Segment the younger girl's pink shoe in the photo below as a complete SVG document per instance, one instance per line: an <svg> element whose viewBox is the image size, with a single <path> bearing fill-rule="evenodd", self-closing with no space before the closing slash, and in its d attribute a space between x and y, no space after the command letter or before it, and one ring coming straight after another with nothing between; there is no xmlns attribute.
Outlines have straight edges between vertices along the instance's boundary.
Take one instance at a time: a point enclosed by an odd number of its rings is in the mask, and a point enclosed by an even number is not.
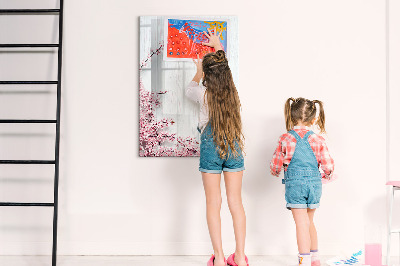
<svg viewBox="0 0 400 266"><path fill-rule="evenodd" d="M320 260L316 260L311 262L311 266L321 266Z"/></svg>
<svg viewBox="0 0 400 266"><path fill-rule="evenodd" d="M234 262L235 253L234 253L230 255L227 260L227 265L232 266L238 266L235 262L235 260ZM248 260L247 256L245 256L245 260L247 264L247 266L249 266Z"/></svg>
<svg viewBox="0 0 400 266"><path fill-rule="evenodd" d="M207 266L214 266L215 255L213 254L209 260L207 264ZM224 261L226 266L226 260L224 256Z"/></svg>

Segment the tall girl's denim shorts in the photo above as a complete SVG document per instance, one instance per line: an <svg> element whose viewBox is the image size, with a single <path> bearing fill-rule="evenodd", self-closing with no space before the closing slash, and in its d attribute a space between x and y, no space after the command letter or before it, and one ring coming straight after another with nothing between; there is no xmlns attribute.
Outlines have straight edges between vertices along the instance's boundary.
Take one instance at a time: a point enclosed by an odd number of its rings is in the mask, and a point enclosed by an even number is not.
<svg viewBox="0 0 400 266"><path fill-rule="evenodd" d="M228 154L225 158L221 158L219 154L216 146L213 139L212 130L208 124L201 135L200 152L200 162L199 171L209 173L219 174L223 171L228 172L237 172L245 170L244 163L244 159L241 150L236 143L239 155L235 157L233 156L230 148L229 147Z"/></svg>

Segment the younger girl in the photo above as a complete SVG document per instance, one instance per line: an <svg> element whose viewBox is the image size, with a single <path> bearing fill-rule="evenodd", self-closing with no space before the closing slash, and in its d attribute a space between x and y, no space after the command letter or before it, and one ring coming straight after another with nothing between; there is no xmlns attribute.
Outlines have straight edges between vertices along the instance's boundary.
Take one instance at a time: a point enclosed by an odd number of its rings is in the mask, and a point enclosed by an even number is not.
<svg viewBox="0 0 400 266"><path fill-rule="evenodd" d="M207 223L213 247L214 253L208 262L207 266L220 266L231 265L248 266L248 260L244 253L246 226L246 219L241 197L241 191L244 162L242 154L243 142L239 97L234 83L227 59L219 41L220 35L209 30L209 34L205 33L210 42L202 44L215 48L216 52L210 53L204 56L202 62L198 59L195 63L197 67L197 72L186 91L186 96L200 104L200 118L198 128L201 133L200 156L200 166L206 198ZM236 249L226 262L222 248L220 211L221 205L221 196L220 183L222 171L224 175L228 204L232 216L236 243ZM199 85L201 78L203 86Z"/></svg>
<svg viewBox="0 0 400 266"><path fill-rule="evenodd" d="M308 266L320 266L320 261L318 257L318 245L317 234L313 219L316 210L319 206L322 189L321 178L331 179L334 168L334 162L329 153L324 138L314 133L309 127L316 123L321 131L325 133L325 116L322 102L318 100L313 101L302 98L294 99L290 98L286 101L285 108L285 116L287 132L280 137L278 146L274 153L270 166L272 175L279 176L283 165L284 169L284 178L286 206L292 213L296 226L296 231L299 261L297 265ZM320 110L318 120L316 120L317 106L318 103ZM322 177L319 168L323 171Z"/></svg>

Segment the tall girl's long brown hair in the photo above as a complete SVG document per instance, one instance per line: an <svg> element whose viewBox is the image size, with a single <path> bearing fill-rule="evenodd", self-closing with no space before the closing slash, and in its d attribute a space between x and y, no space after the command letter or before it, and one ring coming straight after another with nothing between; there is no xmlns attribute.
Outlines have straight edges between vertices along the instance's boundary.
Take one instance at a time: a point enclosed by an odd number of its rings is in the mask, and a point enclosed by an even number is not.
<svg viewBox="0 0 400 266"><path fill-rule="evenodd" d="M239 98L224 51L218 50L217 52L208 54L203 57L202 66L204 74L203 80L203 84L206 88L206 95L205 100L207 101L209 112L209 123L212 128L214 140L221 158L226 158L230 147L233 156L237 158L240 150L244 149L241 118L240 111L241 106Z"/></svg>
<svg viewBox="0 0 400 266"><path fill-rule="evenodd" d="M316 100L312 101L301 97L299 98L290 98L286 100L285 107L285 119L287 132L288 131L292 130L295 125L299 122L306 124L311 122L315 118L317 111L316 104L318 104L320 108L318 119L316 124L317 124L319 128L322 133L326 132L325 127L325 117L323 105L322 101Z"/></svg>

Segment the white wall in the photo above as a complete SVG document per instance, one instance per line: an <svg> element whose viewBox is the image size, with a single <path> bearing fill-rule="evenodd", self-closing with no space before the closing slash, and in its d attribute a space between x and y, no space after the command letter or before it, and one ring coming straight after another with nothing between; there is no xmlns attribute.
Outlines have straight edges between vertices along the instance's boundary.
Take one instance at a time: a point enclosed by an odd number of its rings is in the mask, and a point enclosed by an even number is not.
<svg viewBox="0 0 400 266"><path fill-rule="evenodd" d="M399 118L400 112L400 106L398 103L400 96L400 78L399 74L400 66L400 37L398 33L400 29L400 19L397 15L400 11L400 5L399 1L389 0L389 15L388 42L389 46L388 83L389 87L388 100L389 128L389 139L388 143L389 159L388 164L389 162L388 180L400 180L398 169L398 163L400 159L399 148L400 150L400 138L399 140L400 128ZM395 199L394 207L393 228L399 228L400 224L400 203L399 194L397 191ZM391 239L392 247L392 256L399 256L398 249L399 251L399 237L396 233Z"/></svg>
<svg viewBox="0 0 400 266"><path fill-rule="evenodd" d="M322 254L333 254L364 242L364 225L385 225L385 110L385 2L380 0L294 1L269 0L252 6L245 1L204 1L195 8L186 1L70 0L65 3L65 43L64 58L62 159L59 249L60 254L208 254L212 251L205 220L205 203L197 158L138 158L138 59L139 15L239 15L240 42L240 88L247 153L243 192L248 222L247 254L292 254L296 252L295 230L290 213L284 207L284 189L279 179L270 176L268 165L279 135L284 132L283 105L286 98L301 96L325 101L329 147L336 161L336 170L341 179L324 187L321 207L316 216ZM35 228L18 227L12 233L3 226L7 239L0 244L0 254L46 254L50 252L48 240L38 232L29 238L13 240L11 236L20 234L21 228L33 233ZM231 220L225 202L222 212L224 246L227 253L234 251L234 239ZM32 216L31 220L40 219L39 226L46 228L46 214Z"/></svg>

